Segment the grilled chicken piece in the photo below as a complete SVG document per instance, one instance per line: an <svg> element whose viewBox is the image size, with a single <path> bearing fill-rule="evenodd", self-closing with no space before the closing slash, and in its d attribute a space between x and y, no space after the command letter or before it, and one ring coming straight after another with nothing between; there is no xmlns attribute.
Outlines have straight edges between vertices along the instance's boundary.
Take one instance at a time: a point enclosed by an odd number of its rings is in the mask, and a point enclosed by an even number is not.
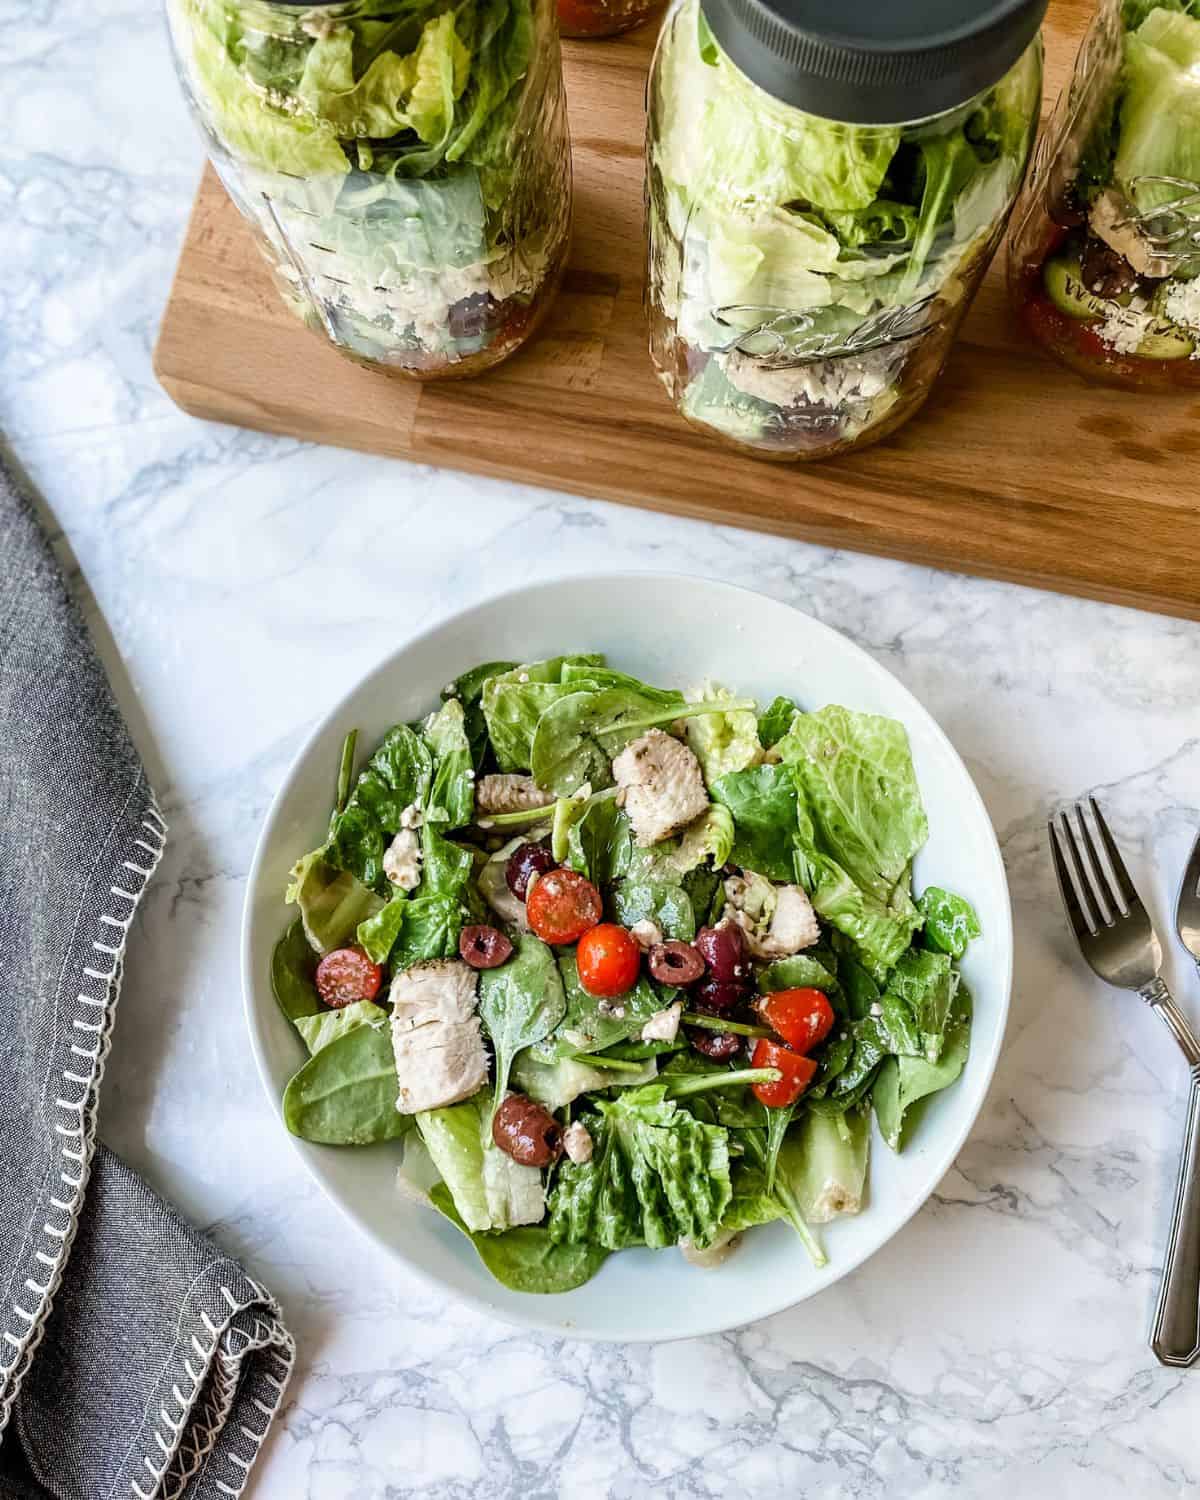
<svg viewBox="0 0 1200 1500"><path fill-rule="evenodd" d="M708 798L698 760L688 746L655 727L629 744L613 761L612 768L624 809L630 820L639 844L645 846L655 844L681 830L704 812L708 806Z"/></svg>
<svg viewBox="0 0 1200 1500"><path fill-rule="evenodd" d="M799 885L773 886L775 903L768 922L764 927L766 912L754 913L745 910L743 905L748 886L747 880L734 876L725 881L728 917L742 930L747 947L754 958L771 960L790 956L816 944L820 938L819 925L809 897Z"/></svg>
<svg viewBox="0 0 1200 1500"><path fill-rule="evenodd" d="M397 1108L401 1113L413 1113L452 1105L474 1094L487 1080L488 1063L476 1010L476 972L459 959L442 959L417 964L395 977L390 988L392 1040L399 1085Z"/></svg>
<svg viewBox="0 0 1200 1500"><path fill-rule="evenodd" d="M515 813L549 806L555 801L554 797L538 788L531 775L511 774L488 774L479 780L476 787L476 812L482 815Z"/></svg>

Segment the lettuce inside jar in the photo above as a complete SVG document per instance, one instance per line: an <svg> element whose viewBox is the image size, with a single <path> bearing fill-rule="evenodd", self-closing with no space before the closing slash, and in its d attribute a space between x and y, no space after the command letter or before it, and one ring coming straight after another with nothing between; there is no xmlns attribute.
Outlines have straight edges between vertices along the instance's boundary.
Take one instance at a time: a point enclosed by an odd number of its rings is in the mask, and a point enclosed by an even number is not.
<svg viewBox="0 0 1200 1500"><path fill-rule="evenodd" d="M167 0L172 37L184 90L204 131L211 159L232 199L251 225L284 300L304 321L353 358L422 380L472 375L502 360L525 341L551 301L565 261L570 225L571 181L569 139L552 0L409 0L344 0L337 4L299 5L273 0Z"/></svg>
<svg viewBox="0 0 1200 1500"><path fill-rule="evenodd" d="M848 3L842 34L860 37L857 52L821 35L820 7L806 3L777 13L774 0L765 7L773 24L750 36L730 0L678 0L665 22L651 77L648 141L649 306L652 359L670 395L685 418L756 455L782 459L825 458L880 439L902 424L925 400L998 241L1023 177L1040 107L1042 3L1012 5L1005 25L982 38L978 8L963 1L958 41L919 34L908 7L880 8L871 0ZM905 66L871 67L901 43L907 47ZM926 61L933 55L946 59L945 75L932 78ZM819 59L807 74L788 61L799 54Z"/></svg>
<svg viewBox="0 0 1200 1500"><path fill-rule="evenodd" d="M1060 101L1041 161L1022 201L1010 262L1010 288L1024 326L1035 340L1080 374L1129 388L1200 387L1200 0L1103 0L1078 56L1071 86Z"/></svg>

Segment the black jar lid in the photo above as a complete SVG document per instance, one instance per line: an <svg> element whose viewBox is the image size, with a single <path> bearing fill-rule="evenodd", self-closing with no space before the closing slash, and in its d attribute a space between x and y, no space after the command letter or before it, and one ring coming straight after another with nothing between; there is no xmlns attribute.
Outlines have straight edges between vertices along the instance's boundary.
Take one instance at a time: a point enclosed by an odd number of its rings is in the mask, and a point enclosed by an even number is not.
<svg viewBox="0 0 1200 1500"><path fill-rule="evenodd" d="M748 78L775 98L821 117L850 123L885 125L919 120L958 106L998 81L1022 54L1040 27L1049 0L701 0L704 17L724 52Z"/></svg>

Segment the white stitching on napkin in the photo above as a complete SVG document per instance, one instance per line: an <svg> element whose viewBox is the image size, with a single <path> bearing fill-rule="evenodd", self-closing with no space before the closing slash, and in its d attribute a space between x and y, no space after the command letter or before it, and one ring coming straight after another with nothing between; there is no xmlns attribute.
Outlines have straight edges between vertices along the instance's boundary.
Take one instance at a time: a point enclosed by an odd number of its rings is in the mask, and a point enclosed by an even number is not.
<svg viewBox="0 0 1200 1500"><path fill-rule="evenodd" d="M89 1074L67 1073L65 1079L84 1090L79 1104L56 1100L56 1108L72 1117L69 1124L55 1122L53 1131L60 1141L60 1159L79 1165L77 1174L59 1173L71 1192L70 1199L50 1198L51 1205L63 1214L66 1224L43 1223L41 1246L35 1242L28 1252L49 1269L45 1290L31 1318L26 1309L14 1300L9 1315L26 1323L18 1332L15 1325L3 1329L3 1343L15 1351L10 1358L0 1354L0 1435L6 1428L16 1395L42 1337L53 1298L59 1286L81 1207L95 1141L97 1091L106 1060L128 926L165 847L166 824L151 794L140 820L140 828L154 840L148 865L135 893L114 885L109 889L130 904L127 912L96 923L104 931L120 938L117 946L92 938L90 950L108 955L113 961L108 976L87 968L83 974L105 986L100 996L78 992L78 1003L103 1013L94 1029L98 1039ZM80 963L81 954L74 940L63 963L62 978L71 973L71 965ZM114 872L123 865L108 863L103 848L91 875ZM85 908L94 898L95 886L87 885L77 917L95 920ZM130 799L146 788L141 777L130 789ZM125 816L128 801L114 821L113 832ZM18 1264L15 1275L20 1276L23 1268ZM77 1148L66 1143L78 1141Z"/></svg>

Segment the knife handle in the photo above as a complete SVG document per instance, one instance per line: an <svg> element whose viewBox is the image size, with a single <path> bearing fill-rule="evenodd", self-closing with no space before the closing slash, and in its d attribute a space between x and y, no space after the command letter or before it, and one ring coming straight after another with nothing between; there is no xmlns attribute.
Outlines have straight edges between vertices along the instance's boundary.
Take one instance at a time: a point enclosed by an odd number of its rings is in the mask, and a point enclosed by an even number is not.
<svg viewBox="0 0 1200 1500"><path fill-rule="evenodd" d="M1172 1220L1150 1345L1162 1365L1188 1367L1200 1356L1200 1063L1191 1065L1188 1109Z"/></svg>

